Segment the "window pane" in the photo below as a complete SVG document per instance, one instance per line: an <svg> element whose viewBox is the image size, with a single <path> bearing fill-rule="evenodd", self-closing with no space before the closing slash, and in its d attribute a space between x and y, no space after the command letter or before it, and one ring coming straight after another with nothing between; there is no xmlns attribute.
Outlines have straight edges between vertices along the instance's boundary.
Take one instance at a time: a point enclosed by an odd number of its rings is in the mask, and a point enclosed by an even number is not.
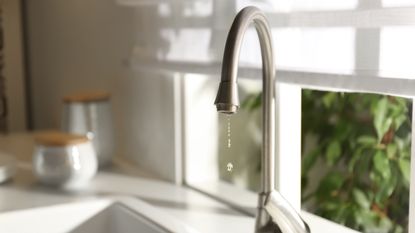
<svg viewBox="0 0 415 233"><path fill-rule="evenodd" d="M407 78L414 79L415 69L413 62L415 59L415 27L389 27L382 29L381 33L380 54L380 66L379 70L383 76L394 77L403 77Z"/></svg>
<svg viewBox="0 0 415 233"><path fill-rule="evenodd" d="M411 124L412 102L408 99L390 96L370 94L327 92L303 90L302 119L303 154L302 165L302 194L303 208L323 217L363 232L408 232L408 219L409 203Z"/></svg>
<svg viewBox="0 0 415 233"><path fill-rule="evenodd" d="M355 30L352 28L306 29L293 28L291 29L283 29L273 30L275 45L276 64L280 67L288 67L307 70L313 70L336 71L340 72L353 70L355 61Z"/></svg>
<svg viewBox="0 0 415 233"><path fill-rule="evenodd" d="M287 0L276 0L275 3L277 11L282 11L281 8L285 11L308 11L329 10L344 10L357 8L356 7L359 1L355 0Z"/></svg>
<svg viewBox="0 0 415 233"><path fill-rule="evenodd" d="M185 135L186 145L185 150L186 156L186 178L188 183L196 184L206 182L216 182L220 180L235 184L240 187L256 190L259 184L259 175L261 132L259 127L261 122L259 114L250 111L244 107L236 114L229 119L226 115L217 113L213 103L217 92L218 81L211 77L196 75L186 75L185 82L185 128L186 130ZM239 93L241 102L249 96L258 94L262 83L258 80L251 80L241 79L239 82ZM228 121L230 124L230 135L228 139ZM231 164L232 168L228 170L228 164Z"/></svg>
<svg viewBox="0 0 415 233"><path fill-rule="evenodd" d="M382 0L382 5L386 7L398 7L411 6L415 6L415 1L413 0Z"/></svg>
<svg viewBox="0 0 415 233"><path fill-rule="evenodd" d="M351 28L337 28L317 28L311 29L297 28L273 29L275 60L277 68L290 68L311 71L321 71L333 73L335 72L342 73L349 73L355 69L355 36L355 29ZM242 46L240 58L242 64L254 65L260 68L261 62L261 51L259 45L258 38L255 30L249 30L246 34ZM372 40L364 45L368 46L374 41ZM372 67L373 70L379 67Z"/></svg>
<svg viewBox="0 0 415 233"><path fill-rule="evenodd" d="M261 87L261 81L240 80L240 95L242 106L238 112L230 117L223 114L218 114L219 120L218 133L218 166L219 176L221 180L236 184L237 186L255 191L259 191L260 181L262 133L261 126L261 97L259 91ZM227 168L230 164L232 168Z"/></svg>

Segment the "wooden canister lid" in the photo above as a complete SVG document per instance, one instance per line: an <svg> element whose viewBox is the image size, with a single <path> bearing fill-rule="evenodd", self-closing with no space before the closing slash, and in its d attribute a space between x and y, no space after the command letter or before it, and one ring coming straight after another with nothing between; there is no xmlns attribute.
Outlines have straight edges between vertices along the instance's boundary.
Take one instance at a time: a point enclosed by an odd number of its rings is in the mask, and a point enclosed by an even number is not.
<svg viewBox="0 0 415 233"><path fill-rule="evenodd" d="M50 146L64 147L65 146L81 144L89 141L90 140L86 136L82 135L72 134L56 131L43 131L34 134L35 143L39 145Z"/></svg>
<svg viewBox="0 0 415 233"><path fill-rule="evenodd" d="M106 101L110 99L110 93L106 91L98 90L89 90L91 91L86 91L74 93L63 97L63 101L66 103L77 102L89 102Z"/></svg>

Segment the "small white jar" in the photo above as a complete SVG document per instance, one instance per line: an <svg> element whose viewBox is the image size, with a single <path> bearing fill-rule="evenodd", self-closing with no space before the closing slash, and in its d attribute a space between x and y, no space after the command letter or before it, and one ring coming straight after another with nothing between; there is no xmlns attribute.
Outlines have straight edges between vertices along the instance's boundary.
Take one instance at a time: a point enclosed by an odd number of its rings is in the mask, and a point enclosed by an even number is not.
<svg viewBox="0 0 415 233"><path fill-rule="evenodd" d="M66 188L77 188L87 185L88 181L92 179L97 172L98 164L94 148L90 140L85 136L65 133L54 131L49 131L35 134L35 147L33 157L33 170L39 181L46 185L56 186Z"/></svg>

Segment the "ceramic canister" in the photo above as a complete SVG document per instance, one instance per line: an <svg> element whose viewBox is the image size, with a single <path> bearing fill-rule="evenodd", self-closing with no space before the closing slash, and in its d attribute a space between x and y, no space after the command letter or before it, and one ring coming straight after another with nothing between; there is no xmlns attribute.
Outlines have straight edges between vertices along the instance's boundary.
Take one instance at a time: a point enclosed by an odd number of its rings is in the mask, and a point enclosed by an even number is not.
<svg viewBox="0 0 415 233"><path fill-rule="evenodd" d="M98 165L95 151L90 139L83 135L77 135L54 131L46 131L35 134L35 146L33 154L33 170L39 181L44 184L48 185L64 187L79 187L85 185L96 174Z"/></svg>
<svg viewBox="0 0 415 233"><path fill-rule="evenodd" d="M97 154L98 161L100 167L107 165L111 162L114 151L114 140L110 99L110 93L103 91L86 91L88 92L77 93L66 96L63 99L64 105L63 120L62 124L63 130L67 132L86 135L91 139Z"/></svg>

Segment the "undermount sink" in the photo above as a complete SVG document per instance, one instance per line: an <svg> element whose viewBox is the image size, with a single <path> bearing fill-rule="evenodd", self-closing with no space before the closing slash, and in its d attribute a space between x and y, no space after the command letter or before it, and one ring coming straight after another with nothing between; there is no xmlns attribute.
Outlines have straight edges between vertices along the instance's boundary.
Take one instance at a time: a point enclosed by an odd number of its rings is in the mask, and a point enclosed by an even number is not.
<svg viewBox="0 0 415 233"><path fill-rule="evenodd" d="M198 233L192 228L183 224L172 217L144 202L135 198L113 198L109 199L105 199L85 201L31 209L2 213L0 213L0 220L1 232L16 233L138 233L166 233L171 232Z"/></svg>
<svg viewBox="0 0 415 233"><path fill-rule="evenodd" d="M122 204L118 203L114 203L109 206L96 214L70 232L71 233L135 233L139 232L152 233L166 233L170 231L163 228L153 221L149 220L135 212L130 209Z"/></svg>

